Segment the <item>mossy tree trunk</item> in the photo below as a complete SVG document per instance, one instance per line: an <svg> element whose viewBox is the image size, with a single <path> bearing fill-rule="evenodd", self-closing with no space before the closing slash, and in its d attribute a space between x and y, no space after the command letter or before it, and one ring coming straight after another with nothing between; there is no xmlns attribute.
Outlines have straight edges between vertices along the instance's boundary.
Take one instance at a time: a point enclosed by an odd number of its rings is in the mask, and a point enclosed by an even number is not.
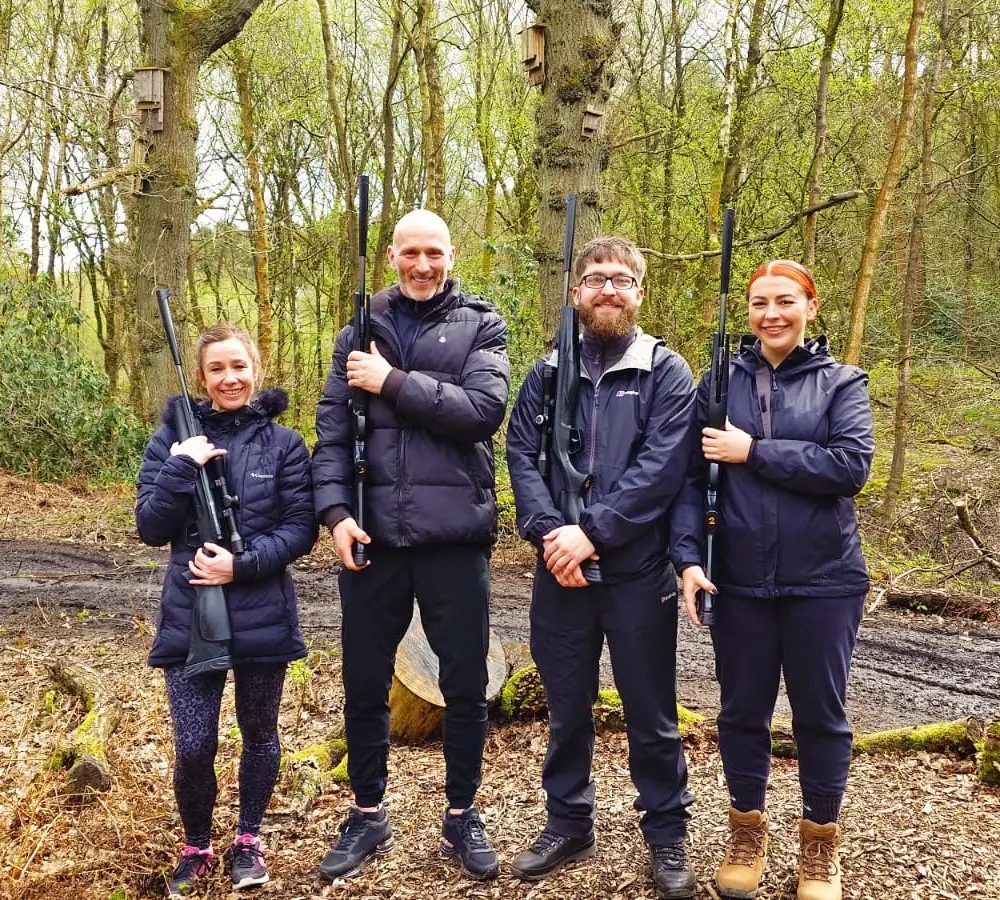
<svg viewBox="0 0 1000 900"><path fill-rule="evenodd" d="M172 290L173 311L182 348L186 343L185 280L192 222L196 203L197 80L201 64L238 34L262 0L214 0L201 4L164 4L155 0L138 0L145 66L164 69L163 130L146 132L149 143L146 161L149 170L136 201L136 303L140 363L144 378L144 392L139 401L146 414L161 407L167 395L176 391L172 362L160 322L154 291L160 286Z"/></svg>
<svg viewBox="0 0 1000 900"><path fill-rule="evenodd" d="M584 119L587 108L602 113L614 80L608 64L616 48L623 25L613 21L611 0L528 0L538 22L546 26L546 74L536 124L535 160L538 170L539 198L538 237L534 254L538 262L543 331L548 335L554 333L561 303L563 276L563 239L565 224L565 196L572 191L578 193L576 248L600 234L602 209L601 176L609 161L611 147L602 126L589 136L584 134Z"/></svg>

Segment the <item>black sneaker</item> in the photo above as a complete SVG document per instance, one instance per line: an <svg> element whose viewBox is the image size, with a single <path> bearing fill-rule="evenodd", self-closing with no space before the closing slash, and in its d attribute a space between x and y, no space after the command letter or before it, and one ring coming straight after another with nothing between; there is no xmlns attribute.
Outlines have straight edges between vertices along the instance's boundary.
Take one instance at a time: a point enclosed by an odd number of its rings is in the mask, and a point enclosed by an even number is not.
<svg viewBox="0 0 1000 900"><path fill-rule="evenodd" d="M331 851L326 854L319 867L319 873L322 878L329 881L343 877L352 877L360 874L364 863L376 857L386 856L394 845L394 839L387 812L384 808L372 813L366 813L352 806L347 818L340 826L341 837Z"/></svg>
<svg viewBox="0 0 1000 900"><path fill-rule="evenodd" d="M684 842L680 841L656 847L650 847L652 874L656 897L662 900L684 900L694 897L697 881L696 877L689 865Z"/></svg>
<svg viewBox="0 0 1000 900"><path fill-rule="evenodd" d="M482 823L475 807L471 807L456 817L446 810L443 817L441 852L449 858L460 862L464 874L475 880L488 880L496 877L499 869L499 861L485 834Z"/></svg>
<svg viewBox="0 0 1000 900"><path fill-rule="evenodd" d="M231 878L233 890L237 890L265 884L269 881L269 874L265 864L260 839L251 834L246 833L237 836L231 847Z"/></svg>
<svg viewBox="0 0 1000 900"><path fill-rule="evenodd" d="M558 834L545 828L529 848L518 855L511 864L512 873L519 879L527 881L539 881L559 870L565 863L580 861L593 857L596 852L595 834L592 830L583 836L573 838Z"/></svg>
<svg viewBox="0 0 1000 900"><path fill-rule="evenodd" d="M166 897L170 900L187 897L195 892L194 880L206 874L216 858L210 841L208 848L201 848L190 845L184 847L181 852L179 861L167 883Z"/></svg>

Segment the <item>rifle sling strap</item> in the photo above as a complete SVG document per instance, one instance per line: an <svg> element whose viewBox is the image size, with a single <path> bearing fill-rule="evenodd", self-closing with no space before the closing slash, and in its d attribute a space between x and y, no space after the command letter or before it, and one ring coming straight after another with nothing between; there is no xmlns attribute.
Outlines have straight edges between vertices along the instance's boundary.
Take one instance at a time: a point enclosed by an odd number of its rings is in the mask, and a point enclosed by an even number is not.
<svg viewBox="0 0 1000 900"><path fill-rule="evenodd" d="M772 387L769 366L765 362L757 367L755 374L755 381L758 405L761 415L765 439L772 438L771 406L771 395Z"/></svg>

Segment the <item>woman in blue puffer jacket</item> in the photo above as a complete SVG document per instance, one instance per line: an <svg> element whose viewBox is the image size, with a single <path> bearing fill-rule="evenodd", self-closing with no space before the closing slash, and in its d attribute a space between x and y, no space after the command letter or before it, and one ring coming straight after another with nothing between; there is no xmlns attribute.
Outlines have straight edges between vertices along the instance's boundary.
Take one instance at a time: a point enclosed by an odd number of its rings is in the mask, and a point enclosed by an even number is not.
<svg viewBox="0 0 1000 900"><path fill-rule="evenodd" d="M223 585L233 634L231 649L236 692L236 710L242 741L239 781L240 807L237 834L231 849L231 875L235 890L268 882L258 832L276 780L280 759L277 719L287 663L307 655L298 624L295 592L287 566L310 550L316 538L309 454L299 433L271 421L287 408L287 394L274 388L253 395L260 364L258 350L246 331L220 324L202 334L197 345L198 378L209 400L194 407L204 434L179 442L173 426L172 400L161 427L148 443L139 477L136 518L142 541L156 547L169 542L171 551L149 663L164 670L175 739L174 789L187 841L168 885L168 897L187 897L215 859L210 834L217 788L214 768L225 671L184 675L196 585ZM223 546L198 543L194 499L198 468L219 455L225 457L228 489L239 501L234 515L246 550L235 557Z"/></svg>
<svg viewBox="0 0 1000 900"><path fill-rule="evenodd" d="M845 709L847 678L868 584L853 500L868 479L874 447L873 426L865 372L833 361L825 337L806 342L806 326L817 316L818 302L811 272L796 262L776 259L752 275L747 291L752 338L744 339L732 363L726 430L707 428L708 379L700 385L697 414L702 446L671 521L674 561L681 574L688 618L699 625L695 595L700 588L717 593L712 634L722 701L718 724L720 749L731 798L729 847L715 880L723 897L753 898L760 882L769 840L765 796L771 756L771 720L782 672L792 709L803 802L801 825L798 900L841 900L838 817L851 759L852 735ZM723 462L713 585L703 572L705 462Z"/></svg>

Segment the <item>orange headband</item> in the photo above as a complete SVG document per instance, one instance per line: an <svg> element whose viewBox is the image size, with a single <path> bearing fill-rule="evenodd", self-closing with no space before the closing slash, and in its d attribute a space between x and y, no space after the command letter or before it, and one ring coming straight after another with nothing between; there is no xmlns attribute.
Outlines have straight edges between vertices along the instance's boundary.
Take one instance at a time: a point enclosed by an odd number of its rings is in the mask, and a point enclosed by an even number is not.
<svg viewBox="0 0 1000 900"><path fill-rule="evenodd" d="M764 265L754 272L747 285L747 295L749 296L750 290L757 279L764 276L776 276L788 278L803 288L809 297L816 298L817 292L810 272L805 267L791 261L781 260L775 260Z"/></svg>

